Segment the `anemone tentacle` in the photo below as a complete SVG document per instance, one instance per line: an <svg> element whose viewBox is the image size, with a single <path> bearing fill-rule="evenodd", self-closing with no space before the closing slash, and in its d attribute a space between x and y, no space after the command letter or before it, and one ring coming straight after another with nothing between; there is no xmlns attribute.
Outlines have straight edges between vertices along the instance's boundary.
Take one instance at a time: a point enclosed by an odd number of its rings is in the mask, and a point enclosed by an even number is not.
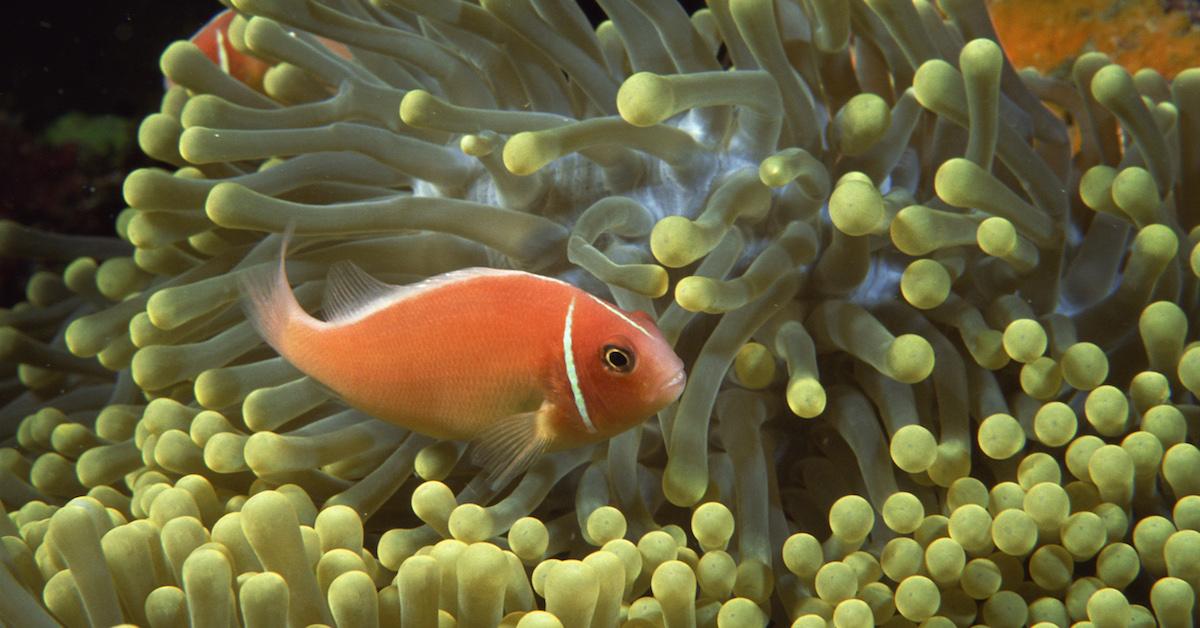
<svg viewBox="0 0 1200 628"><path fill-rule="evenodd" d="M288 625L655 626L868 625L1191 625L1200 578L1200 346L1188 321L1200 312L1200 68L1168 77L1122 68L1097 51L1081 55L1063 76L1012 68L981 1L712 0L691 15L669 0L601 0L608 17L595 26L575 3L544 0L233 0L229 50L265 61L261 92L220 71L192 42L172 44L160 64L172 85L138 132L142 151L166 165L129 173L115 238L67 237L0 221L0 254L42 263L22 302L0 313L0 624ZM680 401L599 447L545 456L509 487L493 488L458 442L439 442L344 408L333 395L278 357L254 332L237 304L239 278L273 263L279 235L295 229L290 275L299 302L314 311L330 265L349 259L380 279L403 284L474 265L518 268L572 282L623 307L649 312L688 367Z"/></svg>

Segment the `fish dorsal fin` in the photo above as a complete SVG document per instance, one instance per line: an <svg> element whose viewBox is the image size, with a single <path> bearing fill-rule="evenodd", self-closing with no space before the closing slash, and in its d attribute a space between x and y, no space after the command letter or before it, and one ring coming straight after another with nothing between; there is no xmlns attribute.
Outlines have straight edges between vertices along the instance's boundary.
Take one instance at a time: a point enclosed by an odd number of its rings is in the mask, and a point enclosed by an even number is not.
<svg viewBox="0 0 1200 628"><path fill-rule="evenodd" d="M344 322L367 314L384 304L388 305L442 288L470 280L484 277L527 276L554 283L563 283L557 279L530 274L519 271L482 267L463 268L427 278L410 284L399 286L385 283L376 279L351 262L339 261L332 265L328 275L324 306L328 322Z"/></svg>
<svg viewBox="0 0 1200 628"><path fill-rule="evenodd" d="M400 289L396 286L379 281L352 262L343 260L334 263L329 269L323 303L324 318L330 322L338 322L358 316L383 299L394 297Z"/></svg>
<svg viewBox="0 0 1200 628"><path fill-rule="evenodd" d="M537 461L549 446L550 438L541 425L555 407L548 402L544 402L537 410L521 413L498 419L475 439L471 457L473 463L483 468L488 486L493 489L502 488Z"/></svg>

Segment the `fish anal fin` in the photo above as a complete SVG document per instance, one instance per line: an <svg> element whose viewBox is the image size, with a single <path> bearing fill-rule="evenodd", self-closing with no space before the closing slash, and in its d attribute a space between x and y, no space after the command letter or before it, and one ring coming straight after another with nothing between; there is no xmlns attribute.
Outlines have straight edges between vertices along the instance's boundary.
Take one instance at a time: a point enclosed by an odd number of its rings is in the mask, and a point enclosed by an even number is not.
<svg viewBox="0 0 1200 628"><path fill-rule="evenodd" d="M472 449L471 462L482 468L489 487L496 489L504 487L538 460L547 449L551 439L545 428L549 414L555 411L552 405L545 401L537 410L516 414L499 419L477 436Z"/></svg>
<svg viewBox="0 0 1200 628"><path fill-rule="evenodd" d="M326 321L335 322L354 317L382 299L395 295L398 287L382 282L372 276L352 262L344 260L333 263L328 272L323 304L323 310Z"/></svg>

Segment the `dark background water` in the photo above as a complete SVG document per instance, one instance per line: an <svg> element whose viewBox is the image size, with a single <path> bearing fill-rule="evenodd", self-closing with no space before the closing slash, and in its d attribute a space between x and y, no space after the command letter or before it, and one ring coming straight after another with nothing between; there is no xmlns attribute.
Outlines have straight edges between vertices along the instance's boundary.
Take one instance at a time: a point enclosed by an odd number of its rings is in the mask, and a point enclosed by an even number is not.
<svg viewBox="0 0 1200 628"><path fill-rule="evenodd" d="M0 30L3 59L0 63L0 218L66 233L111 234L116 215L125 207L119 189L125 173L136 167L154 165L136 149L136 127L143 117L158 109L164 86L158 64L161 51L171 42L188 38L224 7L216 0L96 0L85 2L14 2L7 5ZM26 279L35 266L31 261L0 258L0 308L22 299ZM594 24L604 18L593 0L581 3ZM702 0L684 0L689 13L703 6Z"/></svg>
<svg viewBox="0 0 1200 628"><path fill-rule="evenodd" d="M67 111L137 117L156 107L163 89L158 66L159 53L172 41L187 38L223 7L214 0L105 0L93 2L11 2L15 15L5 10L5 52L0 110L17 115L28 130L36 132Z"/></svg>
<svg viewBox="0 0 1200 628"><path fill-rule="evenodd" d="M18 115L28 130L37 131L66 111L139 117L156 107L163 88L158 67L159 53L172 41L187 38L223 8L217 0L104 0L87 2L14 2L5 12L3 31L4 60L0 88L0 111ZM593 22L604 17L593 1L581 3ZM683 2L690 12L703 5L702 1Z"/></svg>
<svg viewBox="0 0 1200 628"><path fill-rule="evenodd" d="M164 89L157 58L171 41L187 38L223 7L214 0L103 0L91 2L9 2L3 18L3 61L0 65L0 218L67 233L111 234L116 214L124 208L119 189L125 171L152 163L136 149L134 136L140 118L157 109ZM9 305L22 298L24 282L34 265L27 261L0 258L0 306ZM64 136L75 135L90 139L87 147Z"/></svg>

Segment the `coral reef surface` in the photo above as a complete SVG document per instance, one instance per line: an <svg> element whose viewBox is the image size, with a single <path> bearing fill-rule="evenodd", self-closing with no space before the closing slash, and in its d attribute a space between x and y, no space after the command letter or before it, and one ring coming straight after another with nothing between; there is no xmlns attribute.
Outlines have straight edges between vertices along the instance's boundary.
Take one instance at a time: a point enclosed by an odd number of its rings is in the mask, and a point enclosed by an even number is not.
<svg viewBox="0 0 1200 628"><path fill-rule="evenodd" d="M1102 52L1132 71L1150 67L1168 78L1195 65L1200 58L1200 30L1195 26L1200 19L1200 3L1188 0L990 0L988 6L1006 54L1016 67L1032 66L1047 72L1069 72L1071 64L1080 54L1091 51Z"/></svg>

